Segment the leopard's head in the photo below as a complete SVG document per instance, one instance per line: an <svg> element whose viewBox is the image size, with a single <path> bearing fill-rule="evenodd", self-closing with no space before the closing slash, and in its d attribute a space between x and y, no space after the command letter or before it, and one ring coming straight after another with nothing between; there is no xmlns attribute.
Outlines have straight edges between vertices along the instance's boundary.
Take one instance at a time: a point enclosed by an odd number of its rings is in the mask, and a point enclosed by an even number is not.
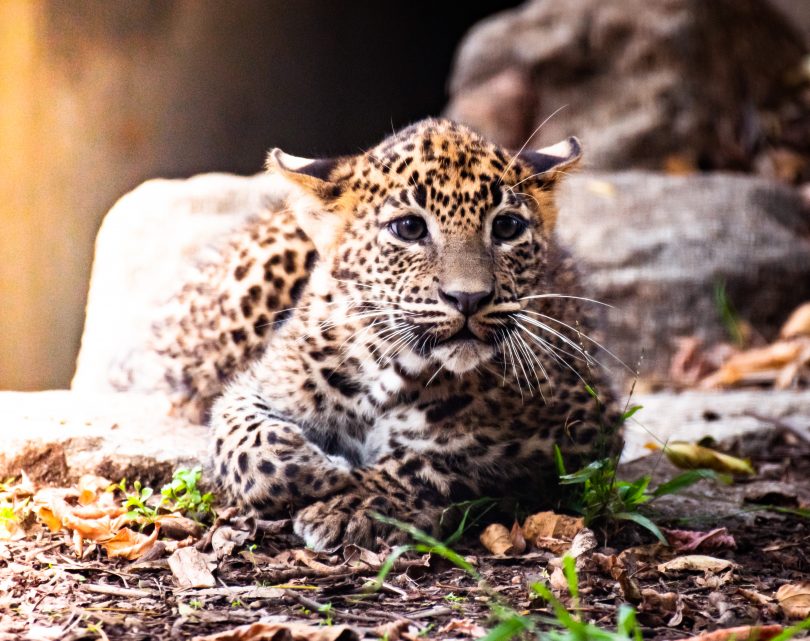
<svg viewBox="0 0 810 641"><path fill-rule="evenodd" d="M317 161L290 156L277 149L269 154L268 168L281 174L293 188L292 201L300 227L312 238L321 258L312 275L312 287L338 292L355 302L354 311L345 317L362 319L387 346L387 357L395 356L408 368L416 372L432 362L460 374L497 355L511 315L525 306L529 296L536 294L547 269L556 213L552 192L559 177L580 160L580 146L575 137L538 151L509 152L483 139L472 130L451 121L428 119L401 131L361 155Z"/></svg>

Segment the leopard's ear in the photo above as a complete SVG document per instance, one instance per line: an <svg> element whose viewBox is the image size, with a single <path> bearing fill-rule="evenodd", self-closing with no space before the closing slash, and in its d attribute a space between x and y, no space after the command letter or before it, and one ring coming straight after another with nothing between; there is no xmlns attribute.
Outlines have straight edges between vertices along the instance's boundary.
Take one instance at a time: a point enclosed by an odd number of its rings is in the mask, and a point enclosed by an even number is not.
<svg viewBox="0 0 810 641"><path fill-rule="evenodd" d="M298 224L314 243L319 253L323 256L338 243L345 219L339 207L335 205L343 190L340 180L334 177L336 168L341 164L342 158L326 159L311 159L293 156L275 148L269 152L266 164L267 171L280 176L287 184L291 191L290 204L295 214Z"/></svg>
<svg viewBox="0 0 810 641"><path fill-rule="evenodd" d="M544 182L551 182L555 180L567 170L576 166L582 158L582 147L579 140L572 136L554 145L536 150L521 151L518 157L531 168L538 179Z"/></svg>

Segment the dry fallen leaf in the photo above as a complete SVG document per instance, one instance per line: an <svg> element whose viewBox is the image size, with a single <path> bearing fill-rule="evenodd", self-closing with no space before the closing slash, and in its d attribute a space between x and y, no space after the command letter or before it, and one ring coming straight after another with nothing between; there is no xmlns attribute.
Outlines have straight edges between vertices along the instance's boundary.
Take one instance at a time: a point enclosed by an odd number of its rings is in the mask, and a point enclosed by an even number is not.
<svg viewBox="0 0 810 641"><path fill-rule="evenodd" d="M168 559L169 566L179 587L184 589L191 588L205 588L214 587L216 583L209 567L209 560L194 547L184 547L175 551Z"/></svg>
<svg viewBox="0 0 810 641"><path fill-rule="evenodd" d="M713 374L702 380L700 384L702 388L711 388L726 387L742 383L778 383L783 386L790 381L784 382L786 377L785 372L791 372L799 368L810 360L810 340L803 336L788 340L779 341L765 347L750 349L732 356Z"/></svg>
<svg viewBox="0 0 810 641"><path fill-rule="evenodd" d="M360 636L356 630L345 625L334 626L318 626L292 622L282 623L273 623L267 622L240 626L231 630L203 636L195 636L192 641L353 641L360 641Z"/></svg>
<svg viewBox="0 0 810 641"><path fill-rule="evenodd" d="M718 472L729 474L752 475L756 473L749 461L721 453L709 448L690 443L679 441L668 442L664 450L665 454L672 464L682 469L711 469Z"/></svg>
<svg viewBox="0 0 810 641"><path fill-rule="evenodd" d="M706 573L715 573L734 568L735 564L731 561L704 555L686 555L672 559L657 566L658 571L662 573L666 573L688 571L698 571Z"/></svg>
<svg viewBox="0 0 810 641"><path fill-rule="evenodd" d="M785 615L793 619L803 619L810 616L810 581L801 581L801 582L782 585L776 592L776 598Z"/></svg>
<svg viewBox="0 0 810 641"><path fill-rule="evenodd" d="M505 555L510 553L514 549L514 545L510 535L510 531L504 525L497 523L493 523L486 528L480 536L480 541L492 554L499 555Z"/></svg>
<svg viewBox="0 0 810 641"><path fill-rule="evenodd" d="M134 531L126 527L122 528L112 537L100 542L110 558L121 557L130 560L135 560L144 555L154 545L157 539L160 527L156 523L152 534L148 535Z"/></svg>
<svg viewBox="0 0 810 641"><path fill-rule="evenodd" d="M485 636L487 632L482 626L468 619L453 619L438 630L439 634L455 637L459 634L468 636L474 638L480 638ZM457 633L453 635L448 634L452 632Z"/></svg>
<svg viewBox="0 0 810 641"><path fill-rule="evenodd" d="M778 635L782 632L782 626L773 623L773 625L755 626L748 625L704 632L699 635L680 640L683 641L767 641Z"/></svg>
<svg viewBox="0 0 810 641"><path fill-rule="evenodd" d="M810 302L806 302L793 311L789 318L782 327L780 331L780 337L785 338L791 338L799 336L810 336Z"/></svg>
<svg viewBox="0 0 810 641"><path fill-rule="evenodd" d="M668 542L675 552L682 552L693 551L699 548L715 549L728 548L732 549L736 548L736 542L733 536L729 534L726 528L718 528L708 532L674 529L661 528Z"/></svg>
<svg viewBox="0 0 810 641"><path fill-rule="evenodd" d="M531 515L525 521L523 527L523 535L527 541L533 541L539 537L573 540L572 539L584 526L584 519L580 517L572 517L547 511Z"/></svg>

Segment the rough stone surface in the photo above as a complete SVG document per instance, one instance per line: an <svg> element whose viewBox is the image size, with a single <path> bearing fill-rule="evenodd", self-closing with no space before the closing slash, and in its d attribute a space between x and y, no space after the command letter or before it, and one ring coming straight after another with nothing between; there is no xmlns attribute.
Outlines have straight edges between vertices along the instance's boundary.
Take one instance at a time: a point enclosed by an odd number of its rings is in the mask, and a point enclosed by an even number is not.
<svg viewBox="0 0 810 641"><path fill-rule="evenodd" d="M177 467L203 464L207 461L208 429L167 416L168 402L158 396L146 396L132 393L94 394L67 391L30 392L0 392L0 415L2 419L3 446L0 452L0 478L15 476L23 469L37 482L70 483L86 473L98 474L115 482L123 478L136 479L154 487L166 482ZM810 436L810 392L710 392L642 394L635 396L631 401L643 406L627 430L625 461L649 454L644 443L672 440L692 440L708 435L719 438L773 426L766 418L781 420Z"/></svg>
<svg viewBox="0 0 810 641"><path fill-rule="evenodd" d="M140 349L146 342L156 308L176 292L186 273L198 262L217 259L217 241L231 229L263 209L283 207L285 192L274 177L262 174L250 178L226 174L204 174L185 180L150 180L121 198L106 216L97 238L81 348L71 388L75 390L92 392L115 391L125 384L114 377L115 364L125 359L138 358L144 370L150 368L149 356ZM144 378L152 380L161 375L157 372Z"/></svg>
<svg viewBox="0 0 810 641"><path fill-rule="evenodd" d="M640 394L632 398L631 403L643 406L630 421L626 429L627 438L623 455L623 460L634 460L650 453L645 444L652 443L660 446L669 441L685 440L692 441L707 436L720 440L737 435L783 425L794 429L810 440L810 391L741 391L712 392L692 391L677 393L666 392L651 394Z"/></svg>
<svg viewBox="0 0 810 641"><path fill-rule="evenodd" d="M767 338L772 339L790 311L810 298L810 216L797 191L759 178L719 173L698 176L675 176L646 172L571 175L564 183L560 200L559 234L589 272L586 281L593 297L615 307L600 309L606 320L606 344L634 369L642 356L641 375L655 379L665 378L676 336L699 335L709 342L729 340L715 302L714 289L723 281L729 298L739 314Z"/></svg>
<svg viewBox="0 0 810 641"><path fill-rule="evenodd" d="M586 141L590 166L598 169L660 168L676 160L679 166L711 168L747 168L757 149L791 134L768 132L769 113L780 104L797 98L786 79L797 76L806 47L799 32L765 0L628 0L616 3L600 0L530 1L515 9L496 14L475 26L460 46L450 84L451 98L446 114L475 126L503 144L515 145L527 140L544 119L561 107L565 109L546 123L532 145L550 144L574 132ZM810 142L791 140L790 146Z"/></svg>
<svg viewBox="0 0 810 641"><path fill-rule="evenodd" d="M643 356L641 372L645 378L661 379L667 372L676 336L698 334L710 342L727 337L714 302L714 287L722 280L737 311L767 337L772 337L790 310L810 297L810 217L796 191L762 179L724 174L682 177L644 172L573 174L562 185L558 231L588 273L590 295L615 307L595 307L605 318L604 344L634 369ZM265 175L249 178L221 175L203 175L188 180L150 181L123 198L108 215L98 239L83 340L73 390L99 392L127 389L130 382L117 380L117 363L138 358L142 382L162 380L162 371L143 348L156 307L176 290L186 271L198 260L217 260L216 241L261 207L281 207L284 193ZM627 371L614 366L617 375L626 377Z"/></svg>
<svg viewBox="0 0 810 641"><path fill-rule="evenodd" d="M173 470L179 466L192 466L206 461L208 429L168 416L169 402L162 397L133 394L91 394L60 390L43 392L0 392L0 415L2 419L3 446L0 452L0 478L14 476L25 470L34 480L58 483L75 481L84 473L97 474L116 481L124 477L131 479L138 478L146 484L159 484L170 478Z"/></svg>

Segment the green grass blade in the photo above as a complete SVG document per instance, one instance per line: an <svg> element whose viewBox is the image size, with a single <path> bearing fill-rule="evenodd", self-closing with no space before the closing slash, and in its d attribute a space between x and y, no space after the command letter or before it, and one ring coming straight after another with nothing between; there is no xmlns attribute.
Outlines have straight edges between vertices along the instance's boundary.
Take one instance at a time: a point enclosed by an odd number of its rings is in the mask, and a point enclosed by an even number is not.
<svg viewBox="0 0 810 641"><path fill-rule="evenodd" d="M501 622L494 628L489 631L480 641L508 641L516 637L530 628L527 623L523 618L515 615Z"/></svg>
<svg viewBox="0 0 810 641"><path fill-rule="evenodd" d="M675 493L701 480L707 479L718 480L722 482L730 482L730 478L713 470L707 469L696 469L687 471L676 476L670 480L658 486L652 493L655 498L662 496Z"/></svg>
<svg viewBox="0 0 810 641"><path fill-rule="evenodd" d="M647 517L637 512L620 512L613 515L615 519L631 521L645 528L658 538L659 541L668 546L668 542L659 528Z"/></svg>

